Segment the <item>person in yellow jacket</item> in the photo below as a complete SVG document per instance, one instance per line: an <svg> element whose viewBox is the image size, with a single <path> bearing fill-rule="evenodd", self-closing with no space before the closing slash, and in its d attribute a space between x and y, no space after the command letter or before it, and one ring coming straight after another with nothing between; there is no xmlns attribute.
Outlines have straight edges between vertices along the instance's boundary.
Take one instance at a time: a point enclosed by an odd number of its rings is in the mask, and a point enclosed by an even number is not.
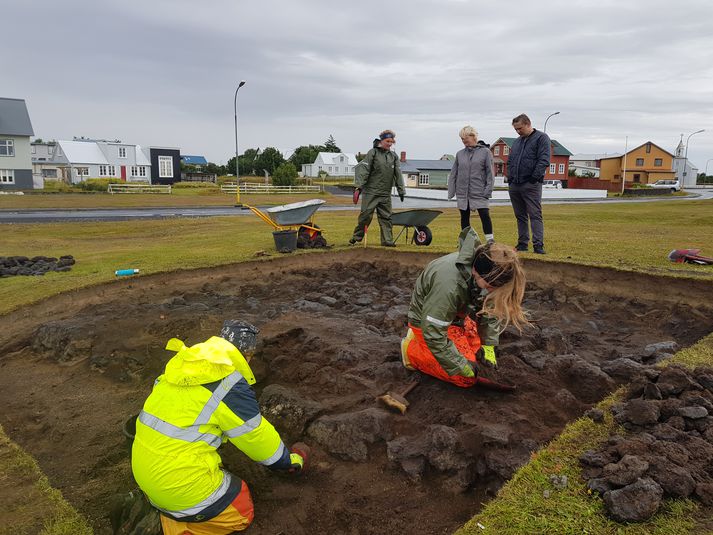
<svg viewBox="0 0 713 535"><path fill-rule="evenodd" d="M308 456L304 449L288 449L273 426L262 416L251 385L255 383L255 378L246 359L235 345L222 337L211 337L207 341L188 347L175 337L168 342L167 349L177 352L167 364L163 375L159 376L136 421L136 434L132 449L132 469L134 478L153 506L160 511L162 529L165 535L221 535L243 530L249 526L254 516L252 498L245 482L222 468L217 448L228 440L253 460L271 469L300 473Z"/></svg>

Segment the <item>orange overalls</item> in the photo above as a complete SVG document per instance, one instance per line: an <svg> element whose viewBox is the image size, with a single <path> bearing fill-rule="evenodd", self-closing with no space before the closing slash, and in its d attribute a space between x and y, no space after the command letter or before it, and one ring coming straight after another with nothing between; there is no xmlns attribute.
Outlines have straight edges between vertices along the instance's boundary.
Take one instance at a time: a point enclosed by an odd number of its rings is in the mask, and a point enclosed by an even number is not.
<svg viewBox="0 0 713 535"><path fill-rule="evenodd" d="M452 383L460 387L473 387L477 381L476 377L465 377L461 375L448 375L433 355L427 345L421 329L408 324L414 336L408 343L407 350L407 357L410 364L415 369L444 381ZM468 360L474 363L476 362L476 352L481 348L481 341L477 332L476 322L466 316L463 327L452 325L448 327L447 335L461 354Z"/></svg>

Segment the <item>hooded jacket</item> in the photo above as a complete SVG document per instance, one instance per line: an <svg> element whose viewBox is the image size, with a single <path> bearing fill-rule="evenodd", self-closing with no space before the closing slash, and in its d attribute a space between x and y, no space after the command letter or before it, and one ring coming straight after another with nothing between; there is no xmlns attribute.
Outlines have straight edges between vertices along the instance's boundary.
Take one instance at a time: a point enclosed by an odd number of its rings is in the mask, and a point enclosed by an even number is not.
<svg viewBox="0 0 713 535"><path fill-rule="evenodd" d="M355 168L355 187L361 189L363 194L378 196L391 196L392 188L396 187L399 195L405 195L405 188L400 168L399 159L395 152L378 147L380 140L375 138L373 148L369 150L366 156Z"/></svg>
<svg viewBox="0 0 713 535"><path fill-rule="evenodd" d="M457 349L447 335L448 328L454 320L467 314L476 322L479 336L483 345L497 345L499 340L499 324L497 320L483 314L478 315L488 291L479 289L472 276L472 267L476 249L481 243L475 231L468 227L461 232L459 239L459 251L439 258L429 263L417 279L411 300L408 318L410 324L421 329L427 346L438 362L449 375L457 375L466 364L466 359Z"/></svg>
<svg viewBox="0 0 713 535"><path fill-rule="evenodd" d="M217 447L228 440L253 460L273 469L289 469L290 453L271 424L261 416L257 401L250 385L255 384L255 378L246 360L234 345L220 337L213 337L203 343L188 348L179 340L171 339L166 348L178 352L166 365L165 373L158 378L136 422L136 434L132 449L132 470L136 481L154 506L169 516L184 521L203 521L218 515L240 493L241 481L222 469Z"/></svg>

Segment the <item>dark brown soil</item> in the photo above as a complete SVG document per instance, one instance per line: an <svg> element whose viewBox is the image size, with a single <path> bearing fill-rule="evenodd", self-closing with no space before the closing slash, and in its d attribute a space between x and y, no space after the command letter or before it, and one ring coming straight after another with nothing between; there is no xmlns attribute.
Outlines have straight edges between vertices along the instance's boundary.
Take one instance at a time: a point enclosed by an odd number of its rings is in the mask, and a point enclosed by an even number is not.
<svg viewBox="0 0 713 535"><path fill-rule="evenodd" d="M400 365L399 344L413 280L431 256L367 250L285 257L278 260L135 279L63 295L4 317L0 345L0 421L10 437L35 456L50 480L94 524L97 533L108 533L107 512L111 496L133 487L129 463L129 449L121 431L123 421L138 410L170 355L162 346L174 335L191 344L218 333L224 319L245 319L261 328L259 351L253 362L264 412L289 443L299 439L313 447L312 471L300 480L274 475L251 463L229 445L222 450L225 465L248 482L256 503L256 519L251 534L355 533L449 533L472 516L531 454L634 372L617 364L623 356L646 367L649 343L676 342L669 347L689 345L713 329L713 291L709 284L566 265L529 263L526 302L536 327L520 335L509 330L502 336L500 371L489 376L519 386L514 394L459 388L425 377L409 396L411 404L405 416L389 413L375 403L375 396L404 387L415 375Z"/></svg>

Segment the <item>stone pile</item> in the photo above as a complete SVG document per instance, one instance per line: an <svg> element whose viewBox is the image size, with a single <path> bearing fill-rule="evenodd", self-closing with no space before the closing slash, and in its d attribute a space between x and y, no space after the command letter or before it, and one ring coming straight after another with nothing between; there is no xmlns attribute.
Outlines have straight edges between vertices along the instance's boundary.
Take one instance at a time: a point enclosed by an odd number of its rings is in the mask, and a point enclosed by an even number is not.
<svg viewBox="0 0 713 535"><path fill-rule="evenodd" d="M73 256L67 255L59 258L42 256L37 256L30 258L23 256L18 256L0 257L0 277L7 277L20 275L31 276L41 276L50 271L61 272L69 271L75 263Z"/></svg>
<svg viewBox="0 0 713 535"><path fill-rule="evenodd" d="M611 407L615 421L628 431L627 436L613 435L600 451L588 450L580 458L588 488L602 495L609 517L620 522L638 522L646 520L656 513L665 498L696 498L708 506L713 505L713 368L698 368L692 371L675 364L661 370L651 369L633 381L628 390L625 401Z"/></svg>

